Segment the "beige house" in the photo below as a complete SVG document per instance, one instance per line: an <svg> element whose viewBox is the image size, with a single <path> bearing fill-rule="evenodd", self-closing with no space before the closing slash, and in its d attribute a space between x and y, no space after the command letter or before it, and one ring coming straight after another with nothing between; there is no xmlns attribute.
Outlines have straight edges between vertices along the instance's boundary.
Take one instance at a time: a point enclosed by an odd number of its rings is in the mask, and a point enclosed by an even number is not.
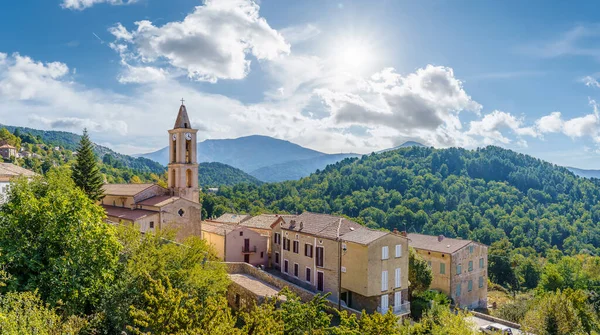
<svg viewBox="0 0 600 335"><path fill-rule="evenodd" d="M447 294L458 308L487 308L487 246L470 240L447 238L442 235L436 236L417 234L408 234L409 242L418 254L429 263L432 269L433 277L431 288Z"/></svg>
<svg viewBox="0 0 600 335"><path fill-rule="evenodd" d="M16 147L13 146L8 144L4 144L0 146L0 156L5 159L9 159L12 157L16 157L17 155L17 151Z"/></svg>
<svg viewBox="0 0 600 335"><path fill-rule="evenodd" d="M272 230L271 226L284 220L284 218L290 219L295 217L295 215L266 214L262 214L250 218L243 221L238 224L244 226L267 237L269 241L271 240ZM272 266L272 255L270 247L272 246L268 242L268 258L269 258L267 266Z"/></svg>
<svg viewBox="0 0 600 335"><path fill-rule="evenodd" d="M330 300L337 301L340 297L343 305L359 310L386 312L390 308L396 315L405 315L410 313L410 305L407 301L408 283L408 239L398 234L381 231L372 230L347 219L336 216L306 212L294 218L286 218L273 224L271 243L273 268L279 270L283 278L317 292L331 292Z"/></svg>
<svg viewBox="0 0 600 335"><path fill-rule="evenodd" d="M202 224L202 238L213 247L218 257L227 262L245 262L256 266L260 265L266 267L268 260L268 237L254 231L244 226L205 221Z"/></svg>
<svg viewBox="0 0 600 335"><path fill-rule="evenodd" d="M192 235L201 236L201 206L199 202L198 171L196 144L197 129L192 129L185 106L181 104L173 130L169 130L170 163L168 165L168 189L155 184L106 184L103 189L105 197L100 201L107 214L107 221L116 223L123 222L134 224L138 224L142 232L147 232L159 229L173 229L177 231L177 241Z"/></svg>

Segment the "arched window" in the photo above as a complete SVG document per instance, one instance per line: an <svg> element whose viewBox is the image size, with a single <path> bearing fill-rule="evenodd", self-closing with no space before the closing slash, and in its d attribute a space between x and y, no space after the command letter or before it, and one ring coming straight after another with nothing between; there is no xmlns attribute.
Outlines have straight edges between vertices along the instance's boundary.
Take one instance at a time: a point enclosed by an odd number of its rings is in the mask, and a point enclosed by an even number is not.
<svg viewBox="0 0 600 335"><path fill-rule="evenodd" d="M171 183L170 187L175 187L176 183L176 172L174 168L171 172Z"/></svg>
<svg viewBox="0 0 600 335"><path fill-rule="evenodd" d="M187 169L186 172L186 184L188 188L191 188L192 186L192 173L191 169Z"/></svg>
<svg viewBox="0 0 600 335"><path fill-rule="evenodd" d="M172 154L171 162L174 163L175 163L177 159L176 157L177 151L176 146L177 148L177 141L175 140L173 140L172 145L172 150L171 156Z"/></svg>
<svg viewBox="0 0 600 335"><path fill-rule="evenodd" d="M186 163L191 163L191 142L190 140L186 140L185 150L186 159Z"/></svg>

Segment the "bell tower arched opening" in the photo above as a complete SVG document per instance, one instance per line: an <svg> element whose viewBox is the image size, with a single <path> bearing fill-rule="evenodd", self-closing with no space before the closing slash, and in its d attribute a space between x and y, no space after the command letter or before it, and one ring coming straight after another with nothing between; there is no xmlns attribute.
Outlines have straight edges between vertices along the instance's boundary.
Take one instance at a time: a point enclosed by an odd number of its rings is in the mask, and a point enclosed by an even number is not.
<svg viewBox="0 0 600 335"><path fill-rule="evenodd" d="M191 153L191 149L192 145L191 140L186 140L185 147L185 161L187 164L191 163L191 157L192 157Z"/></svg>
<svg viewBox="0 0 600 335"><path fill-rule="evenodd" d="M171 170L170 186L169 184L170 187L175 187L176 185L176 170L175 169Z"/></svg>
<svg viewBox="0 0 600 335"><path fill-rule="evenodd" d="M192 179L192 171L191 169L187 169L186 172L186 186L189 188L191 188L193 184Z"/></svg>
<svg viewBox="0 0 600 335"><path fill-rule="evenodd" d="M177 141L174 139L171 144L171 163L175 163L176 161L177 149Z"/></svg>

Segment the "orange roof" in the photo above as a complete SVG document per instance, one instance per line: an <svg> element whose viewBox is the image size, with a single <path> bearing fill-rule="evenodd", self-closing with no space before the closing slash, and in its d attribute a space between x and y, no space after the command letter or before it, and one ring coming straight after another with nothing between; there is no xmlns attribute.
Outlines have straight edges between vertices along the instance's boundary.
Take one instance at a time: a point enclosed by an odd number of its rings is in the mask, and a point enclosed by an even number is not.
<svg viewBox="0 0 600 335"><path fill-rule="evenodd" d="M156 184L104 184L103 187L104 194L108 195L125 196L133 196L155 185Z"/></svg>
<svg viewBox="0 0 600 335"><path fill-rule="evenodd" d="M106 212L107 216L113 217L122 220L132 221L134 222L140 219L150 216L159 214L155 211L144 210L140 209L132 209L121 207L102 205Z"/></svg>
<svg viewBox="0 0 600 335"><path fill-rule="evenodd" d="M172 196L156 196L149 198L137 203L137 204L142 205L148 206L161 207L171 203L179 199L180 199L180 197Z"/></svg>
<svg viewBox="0 0 600 335"><path fill-rule="evenodd" d="M15 149L17 148L13 146L8 144L3 144L5 145L0 146L0 148L4 148Z"/></svg>

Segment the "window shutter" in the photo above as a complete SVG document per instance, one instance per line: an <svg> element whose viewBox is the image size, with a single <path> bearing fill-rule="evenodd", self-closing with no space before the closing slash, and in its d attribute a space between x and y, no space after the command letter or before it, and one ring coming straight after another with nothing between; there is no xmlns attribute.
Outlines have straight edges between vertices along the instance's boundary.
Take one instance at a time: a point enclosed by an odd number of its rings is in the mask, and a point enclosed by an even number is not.
<svg viewBox="0 0 600 335"><path fill-rule="evenodd" d="M400 268L396 268L395 271L395 287L397 288L401 287L401 270Z"/></svg>
<svg viewBox="0 0 600 335"><path fill-rule="evenodd" d="M383 272L382 270L381 286L381 290L383 291L387 291L388 289L388 273L385 269Z"/></svg>
<svg viewBox="0 0 600 335"><path fill-rule="evenodd" d="M388 246L383 246L382 249L382 260L388 259Z"/></svg>
<svg viewBox="0 0 600 335"><path fill-rule="evenodd" d="M402 255L402 246L398 244L398 245L395 246L395 257L401 257Z"/></svg>

